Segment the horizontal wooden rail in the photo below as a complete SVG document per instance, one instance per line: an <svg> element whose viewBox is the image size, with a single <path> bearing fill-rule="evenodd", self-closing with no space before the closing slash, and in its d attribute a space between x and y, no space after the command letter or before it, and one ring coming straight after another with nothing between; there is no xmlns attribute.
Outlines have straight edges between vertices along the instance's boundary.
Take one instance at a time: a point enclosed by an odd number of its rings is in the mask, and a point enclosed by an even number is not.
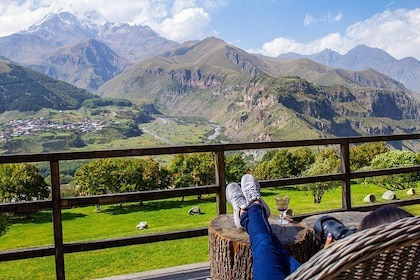
<svg viewBox="0 0 420 280"><path fill-rule="evenodd" d="M420 141L420 134L409 134L405 135L393 135L358 137L301 140L266 142L202 145L159 147L135 149L97 151L52 153L46 154L0 155L0 164L15 163L49 162L51 168L52 200L34 201L0 204L0 212L21 212L45 210L52 210L53 216L54 244L50 246L20 249L0 252L0 261L4 261L49 256L55 255L56 273L56 279L65 279L64 254L78 252L141 244L170 240L203 236L207 236L207 228L193 229L129 237L71 243L63 243L61 211L66 208L100 204L100 205L173 198L186 196L208 194L216 194L216 205L218 214L226 213L224 153L230 151L275 149L314 146L325 146L336 145L340 153L342 165L340 173L306 177L284 178L260 181L261 187L283 187L316 182L341 181L342 189L342 209L331 209L322 213L353 210L362 211L371 211L383 205L379 204L355 207L351 206L351 194L350 179L415 172L420 172L420 166L414 166L394 168L379 170L351 172L349 164L349 145L370 142L388 142L410 140ZM216 176L214 185L184 188L101 195L82 197L60 198L59 163L64 161L106 158L170 155L185 153L205 153L215 153L215 164ZM401 206L420 204L420 198L406 200L394 201L386 204ZM307 213L300 215L292 217L299 221L308 216L320 213Z"/></svg>
<svg viewBox="0 0 420 280"><path fill-rule="evenodd" d="M406 173L419 172L420 170L420 165L416 165L416 166L405 167L393 168L377 170L367 171L354 172L350 174L351 179L362 178L371 177L388 175L392 175Z"/></svg>
<svg viewBox="0 0 420 280"><path fill-rule="evenodd" d="M367 212L372 211L381 207L386 206L392 205L398 207L420 204L420 198L412 198L414 199L399 200L390 202L378 203L369 205L361 206L355 206L350 210L354 211ZM339 209L330 209L325 211L309 213L302 214L293 216L293 220L298 221L302 221L303 219L313 215L321 214L325 214L337 212L343 212L348 211L348 210L341 208L337 208Z"/></svg>
<svg viewBox="0 0 420 280"><path fill-rule="evenodd" d="M372 136L363 137L333 138L306 140L276 141L272 142L259 142L245 143L225 144L178 146L132 149L95 151L73 152L67 152L40 154L0 155L0 163L22 163L26 162L59 161L90 159L101 158L130 157L188 153L211 152L246 150L255 150L298 147L311 146L318 146L348 144L354 144L370 142L414 140L420 140L420 134L405 134L403 135L394 135Z"/></svg>
<svg viewBox="0 0 420 280"><path fill-rule="evenodd" d="M208 235L208 228L198 228L200 229L195 229L152 234L130 237L108 239L82 242L68 243L63 244L64 253L73 253L77 252L88 251L118 247L136 245L158 242L181 239L199 237ZM6 261L40 257L51 256L55 254L54 250L54 246L45 246L43 247L29 248L14 250L3 251L0 255L0 261Z"/></svg>

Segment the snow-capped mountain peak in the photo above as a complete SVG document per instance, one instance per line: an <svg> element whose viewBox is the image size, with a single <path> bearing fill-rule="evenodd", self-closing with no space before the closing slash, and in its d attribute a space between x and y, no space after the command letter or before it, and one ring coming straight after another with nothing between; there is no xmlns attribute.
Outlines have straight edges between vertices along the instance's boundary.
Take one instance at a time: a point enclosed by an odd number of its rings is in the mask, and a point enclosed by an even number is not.
<svg viewBox="0 0 420 280"><path fill-rule="evenodd" d="M41 20L22 32L24 34L31 34L50 41L56 41L62 43L69 43L78 41L84 39L94 38L100 31L103 25L110 23L101 14L95 11L86 11L77 13L61 10L56 12L48 14Z"/></svg>

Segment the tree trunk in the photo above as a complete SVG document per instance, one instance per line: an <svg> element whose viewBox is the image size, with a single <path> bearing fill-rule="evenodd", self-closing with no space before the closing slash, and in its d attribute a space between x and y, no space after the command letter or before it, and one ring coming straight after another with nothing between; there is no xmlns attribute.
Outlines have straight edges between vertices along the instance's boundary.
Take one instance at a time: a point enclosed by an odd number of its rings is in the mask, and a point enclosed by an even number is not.
<svg viewBox="0 0 420 280"><path fill-rule="evenodd" d="M252 258L248 235L246 231L237 229L234 224L232 215L225 214L218 216L210 222L209 229L209 249L210 261L211 279L224 280L234 280L238 279L245 280L249 280L253 279L252 272ZM301 262L305 262L316 252L313 231L299 224L292 221L289 224L280 226L275 220L270 218L269 221L274 233L284 245L287 251Z"/></svg>

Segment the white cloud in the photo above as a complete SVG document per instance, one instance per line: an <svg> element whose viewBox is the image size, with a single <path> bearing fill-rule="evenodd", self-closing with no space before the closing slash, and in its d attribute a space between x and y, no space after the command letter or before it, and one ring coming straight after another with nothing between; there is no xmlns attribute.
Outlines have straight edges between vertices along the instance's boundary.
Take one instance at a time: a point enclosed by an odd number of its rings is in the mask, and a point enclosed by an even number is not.
<svg viewBox="0 0 420 280"><path fill-rule="evenodd" d="M394 11L386 11L380 14L378 14L367 20L354 24L347 29L346 36L351 43L355 44L361 44L363 43L372 47L377 47L386 51L397 58L402 58L411 55L420 59L420 8L412 10L399 9Z"/></svg>
<svg viewBox="0 0 420 280"><path fill-rule="evenodd" d="M304 26L309 26L317 23L317 19L311 15L310 14L306 14L304 21Z"/></svg>
<svg viewBox="0 0 420 280"><path fill-rule="evenodd" d="M205 12L202 8L188 8L182 10L176 14L171 18L165 19L160 25L152 27L161 35L166 38L180 42L195 39L202 39L207 35L204 31L210 22L210 18L209 14Z"/></svg>
<svg viewBox="0 0 420 280"><path fill-rule="evenodd" d="M340 22L342 18L342 13L341 12L337 14L332 20L332 22Z"/></svg>
<svg viewBox="0 0 420 280"><path fill-rule="evenodd" d="M327 15L320 18L317 18L309 14L306 14L303 24L306 26L314 25L320 22L324 22L331 23L340 22L342 18L342 14L341 12L336 15L337 16L332 16L331 13L328 13Z"/></svg>
<svg viewBox="0 0 420 280"><path fill-rule="evenodd" d="M359 44L364 44L371 47L375 47L383 49L393 56L400 59L411 55L420 60L420 8L411 10L400 9L392 11L387 11L375 15L367 20L358 22L348 27L344 35L336 33L331 33L324 37L305 43L297 42L294 40L286 38L278 38L266 43L259 49L249 50L271 56L277 56L282 53L295 52L302 54L313 54L329 48L343 54ZM317 20L308 15L306 18L307 23L315 22Z"/></svg>
<svg viewBox="0 0 420 280"><path fill-rule="evenodd" d="M163 37L181 42L194 39L201 39L214 33L205 31L208 27L210 23L210 16L205 9L217 9L223 7L228 2L220 0L215 1L191 0L144 0L140 1L134 0L119 0L118 2L106 0L74 0L70 1L36 0L17 1L11 0L2 0L0 3L0 36L4 36L18 32L28 27L48 13L56 11L60 9L69 10L73 12L77 11L96 10L102 14L105 18L112 22L117 22L141 25L147 25L151 27ZM18 14L19 16L19 21L15 21Z"/></svg>
<svg viewBox="0 0 420 280"><path fill-rule="evenodd" d="M317 40L312 41L308 43L299 43L292 39L284 38L277 38L270 42L265 43L261 49L248 50L251 52L260 53L270 56L274 57L284 53L292 52L302 54L311 54L319 52L327 48L331 48L331 46L341 46L346 41L345 38L342 38L339 33L331 33L329 35Z"/></svg>
<svg viewBox="0 0 420 280"><path fill-rule="evenodd" d="M197 7L196 1L194 0L175 0L173 5L171 9L172 13L172 14L176 14L181 13L184 9L195 8Z"/></svg>
<svg viewBox="0 0 420 280"><path fill-rule="evenodd" d="M26 1L22 3L17 1L10 0L0 1L0 36L5 36L17 32L30 26L36 21L45 15L48 11L48 6L51 5L52 0L50 1L45 1L38 6L37 4L35 9L33 1Z"/></svg>

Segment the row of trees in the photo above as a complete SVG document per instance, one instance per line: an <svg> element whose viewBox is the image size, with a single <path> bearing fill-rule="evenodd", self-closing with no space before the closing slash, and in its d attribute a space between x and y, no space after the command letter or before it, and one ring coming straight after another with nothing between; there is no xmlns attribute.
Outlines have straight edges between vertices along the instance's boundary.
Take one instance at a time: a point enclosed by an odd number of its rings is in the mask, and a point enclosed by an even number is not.
<svg viewBox="0 0 420 280"><path fill-rule="evenodd" d="M151 158L134 159L130 158L94 160L84 163L79 169L72 165L62 176L62 181L72 179L70 183L77 187L74 195L93 195L151 190L215 184L215 172L214 153L196 153L194 154L176 154L168 165L164 165ZM225 177L227 182L240 182L241 176L251 169L255 177L260 180L266 180L278 178L331 174L340 172L341 161L338 153L332 146L315 152L307 147L294 149L282 149L269 151L257 162L253 164L246 162L241 153L233 153L225 157L226 169ZM0 198L3 203L21 201L38 200L48 198L50 192L50 188L45 179L33 164L0 164ZM379 143L369 143L350 147L350 167L352 171L361 170L371 170L416 165L420 164L420 155L409 151L391 150L383 142ZM420 180L420 172L367 178L360 180L394 190L415 187ZM303 190L310 191L314 199L314 203L320 203L325 192L339 186L339 182L319 182L297 186ZM7 222L4 214L0 212L0 236L7 230ZM74 174L67 174L69 170L75 170Z"/></svg>
<svg viewBox="0 0 420 280"><path fill-rule="evenodd" d="M44 199L48 197L50 192L49 187L42 175L40 174L35 166L31 164L2 164L0 167L0 198L2 202L26 201ZM6 214L0 212L0 236L4 234L8 227L7 218Z"/></svg>
<svg viewBox="0 0 420 280"><path fill-rule="evenodd" d="M166 166L160 164L155 160L150 157L143 159L134 159L130 158L116 159L98 159L85 164L75 172L75 183L77 186L77 191L79 195L92 195L127 192L174 188L214 184L215 182L215 170L214 155L211 153L195 153L193 154L181 154L175 155L171 162ZM240 154L236 154L230 157L227 157L226 162L227 170L226 179L232 181L244 174L246 170L246 165Z"/></svg>
<svg viewBox="0 0 420 280"><path fill-rule="evenodd" d="M0 198L3 203L8 202L25 201L38 200L47 198L50 192L48 184L35 166L31 164L0 164Z"/></svg>

